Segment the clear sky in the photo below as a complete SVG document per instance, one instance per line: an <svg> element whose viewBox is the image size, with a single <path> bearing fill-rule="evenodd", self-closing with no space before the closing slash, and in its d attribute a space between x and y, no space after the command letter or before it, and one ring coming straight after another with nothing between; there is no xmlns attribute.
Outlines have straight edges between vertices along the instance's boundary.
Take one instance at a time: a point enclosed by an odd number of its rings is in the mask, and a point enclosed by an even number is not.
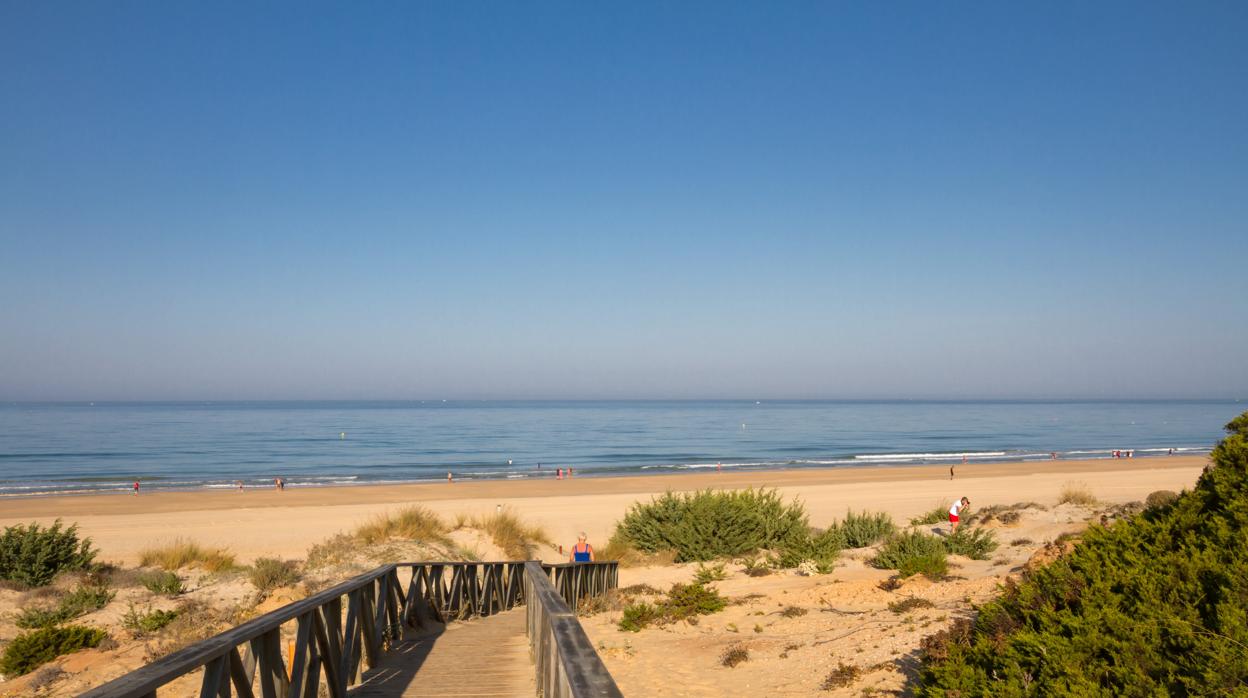
<svg viewBox="0 0 1248 698"><path fill-rule="evenodd" d="M7 2L0 5L0 399L147 399L767 397L1248 397L1248 2L892 3L332 3Z"/></svg>

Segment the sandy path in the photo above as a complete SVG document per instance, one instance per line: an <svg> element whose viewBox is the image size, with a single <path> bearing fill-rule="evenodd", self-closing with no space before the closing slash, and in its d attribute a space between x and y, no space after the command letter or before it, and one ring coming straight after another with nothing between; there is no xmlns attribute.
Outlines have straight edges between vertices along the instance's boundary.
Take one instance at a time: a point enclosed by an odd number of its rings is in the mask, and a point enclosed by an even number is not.
<svg viewBox="0 0 1248 698"><path fill-rule="evenodd" d="M957 465L957 481L950 482L948 466L704 473L658 476L556 480L466 482L395 486L364 486L274 491L171 492L144 494L16 499L0 501L0 525L59 519L78 523L82 531L93 538L106 559L133 565L141 549L179 536L230 548L244 562L258 556L302 557L309 546L333 534L349 529L386 510L417 502L444 514L490 512L500 505L513 509L526 520L542 525L564 545L574 542L576 531L585 530L592 541L602 546L631 503L669 489L678 491L702 488L776 487L784 496L801 496L815 525L823 526L842 516L847 508L886 511L900 520L963 495L977 505L1031 500L1046 504L1055 503L1063 483L1074 480L1086 483L1098 497L1113 503L1141 499L1153 490L1190 488L1207 461L1207 457L1177 456L1139 459Z"/></svg>

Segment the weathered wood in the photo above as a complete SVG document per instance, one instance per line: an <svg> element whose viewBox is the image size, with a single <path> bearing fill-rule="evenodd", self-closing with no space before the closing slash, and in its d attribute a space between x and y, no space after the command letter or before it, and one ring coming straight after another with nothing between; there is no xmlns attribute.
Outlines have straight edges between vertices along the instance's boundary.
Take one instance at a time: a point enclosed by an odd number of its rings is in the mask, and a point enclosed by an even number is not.
<svg viewBox="0 0 1248 698"><path fill-rule="evenodd" d="M527 603L526 621L540 686L551 686L547 696L617 695L593 692L605 685L614 687L571 611L583 598L600 595L616 585L618 570L615 563L541 565L534 561L404 563L385 565L310 597L288 605L163 658L81 695L91 698L154 698L158 688L194 671L202 671L201 698L315 698L323 690L332 698L346 698L349 687L359 684L366 665L371 670L411 631L429 632L448 621L471 616L492 616ZM293 654L287 658L281 628L294 622ZM411 572L406 587L399 574L400 568Z"/></svg>

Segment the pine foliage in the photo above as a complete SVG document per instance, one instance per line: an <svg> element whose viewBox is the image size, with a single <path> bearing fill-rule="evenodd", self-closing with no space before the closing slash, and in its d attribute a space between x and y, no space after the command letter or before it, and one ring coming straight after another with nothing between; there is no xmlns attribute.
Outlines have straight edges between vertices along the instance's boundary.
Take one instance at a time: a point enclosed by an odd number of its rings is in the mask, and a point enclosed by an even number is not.
<svg viewBox="0 0 1248 698"><path fill-rule="evenodd" d="M46 586L62 571L83 569L90 565L97 552L90 546L90 539L79 540L76 524L64 529L59 519L51 526L45 528L36 523L6 527L0 537L0 578L32 587Z"/></svg>
<svg viewBox="0 0 1248 698"><path fill-rule="evenodd" d="M617 535L641 551L652 553L668 550L676 551L678 561L705 561L717 558L747 555L761 549L780 549L791 543L809 537L808 519L803 507L798 501L786 504L775 490L708 491L678 494L669 492L648 502L633 505L619 524Z"/></svg>
<svg viewBox="0 0 1248 698"><path fill-rule="evenodd" d="M981 607L975 621L960 623L924 642L924 661L916 694L921 697L1070 695L1091 696L1156 695L1248 695L1248 416L1247 412L1226 426L1231 434L1212 451L1211 462L1193 491L1181 494L1171 505L1153 509L1109 527L1090 527L1072 553L1031 573L1020 583L1008 586L1001 597Z"/></svg>

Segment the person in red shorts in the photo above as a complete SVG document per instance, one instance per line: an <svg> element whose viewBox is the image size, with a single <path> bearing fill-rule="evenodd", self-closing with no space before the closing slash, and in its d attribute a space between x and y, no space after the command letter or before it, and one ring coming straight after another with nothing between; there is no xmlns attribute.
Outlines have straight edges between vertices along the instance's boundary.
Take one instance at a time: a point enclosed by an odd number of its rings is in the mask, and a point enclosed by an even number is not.
<svg viewBox="0 0 1248 698"><path fill-rule="evenodd" d="M959 500L954 502L949 511L949 520L951 524L951 535L956 533L959 523L959 515L965 508L969 507L970 503L969 498L963 497Z"/></svg>

